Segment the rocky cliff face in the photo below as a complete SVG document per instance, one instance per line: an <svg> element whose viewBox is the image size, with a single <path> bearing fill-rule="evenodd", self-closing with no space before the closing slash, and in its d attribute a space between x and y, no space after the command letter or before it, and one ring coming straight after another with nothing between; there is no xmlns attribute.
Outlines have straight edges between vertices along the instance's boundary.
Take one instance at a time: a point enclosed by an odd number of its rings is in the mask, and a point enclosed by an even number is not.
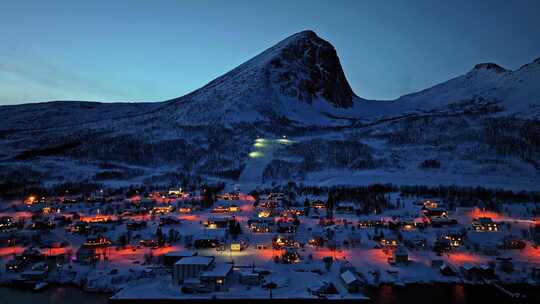
<svg viewBox="0 0 540 304"><path fill-rule="evenodd" d="M341 108L348 108L352 106L354 93L351 88L345 76L335 49L331 44L317 36L313 31L305 31L292 36L284 42L280 50L270 61L270 66L268 69L272 75L272 83L279 87L280 91L287 96L309 103L318 97L322 97L336 107Z"/></svg>

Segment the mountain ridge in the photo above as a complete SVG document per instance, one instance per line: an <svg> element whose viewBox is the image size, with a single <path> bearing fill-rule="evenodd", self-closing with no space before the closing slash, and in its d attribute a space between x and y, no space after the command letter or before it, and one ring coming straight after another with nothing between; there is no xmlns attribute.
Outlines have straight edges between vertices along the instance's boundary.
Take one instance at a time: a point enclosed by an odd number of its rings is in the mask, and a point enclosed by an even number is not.
<svg viewBox="0 0 540 304"><path fill-rule="evenodd" d="M128 185L141 183L174 182L180 172L242 181L254 178L255 182L299 180L320 182L339 181L373 182L372 176L378 176L377 182L410 182L412 178L419 183L437 181L452 183L476 184L480 177L487 177L496 186L512 183L519 188L534 189L540 182L540 85L540 59L512 71L493 63L480 63L464 74L424 90L389 101L366 100L357 96L348 84L334 46L308 31L291 36L192 93L167 101L140 103L106 103L61 101L0 107L0 179L22 178L22 183L36 179L47 182L82 181L102 182L104 176L117 176L110 183ZM441 167L428 172L418 165L429 159L439 159ZM269 139L262 144L257 142L258 138Z"/></svg>
<svg viewBox="0 0 540 304"><path fill-rule="evenodd" d="M529 112L530 105L540 104L540 90L534 87L540 76L540 58L513 71L505 69L495 63L478 63L467 73L426 89L402 96L392 101L380 101L366 100L357 96L348 83L335 48L310 29L289 36L237 67L211 81L204 86L186 95L161 102L132 103L128 102L112 103L57 101L0 107L0 116L5 120L0 130L34 129L68 125L61 120L78 120L82 123L127 117L149 115L153 113L168 116L167 120L186 125L201 124L228 124L285 119L302 125L342 125L345 121L329 117L342 117L346 119L370 119L374 117L393 116L406 112L429 111L446 107L454 103L481 98L498 102L510 113L533 116L540 114L537 110ZM102 108L102 114L96 108ZM18 113L23 111L31 114ZM82 113L69 113L73 111Z"/></svg>

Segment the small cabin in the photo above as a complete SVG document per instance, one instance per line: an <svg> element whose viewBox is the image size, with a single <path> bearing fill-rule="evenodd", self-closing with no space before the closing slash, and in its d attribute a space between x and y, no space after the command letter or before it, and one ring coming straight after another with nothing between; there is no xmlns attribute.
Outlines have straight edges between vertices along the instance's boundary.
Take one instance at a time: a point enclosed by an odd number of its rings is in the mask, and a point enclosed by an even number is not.
<svg viewBox="0 0 540 304"><path fill-rule="evenodd" d="M228 228L229 222L232 220L228 217L209 217L205 223L205 226L209 229Z"/></svg>
<svg viewBox="0 0 540 304"><path fill-rule="evenodd" d="M402 246L398 246L393 252L393 259L396 264L407 264L409 263L409 259L408 252L406 248Z"/></svg>
<svg viewBox="0 0 540 304"><path fill-rule="evenodd" d="M480 231L495 232L500 230L500 228L499 224L495 222L489 217L480 217L472 222L472 226L475 231Z"/></svg>
<svg viewBox="0 0 540 304"><path fill-rule="evenodd" d="M317 200L312 202L311 203L311 207L317 209L321 209L326 208L326 204L322 201L321 200Z"/></svg>
<svg viewBox="0 0 540 304"><path fill-rule="evenodd" d="M301 261L301 257L300 256L295 248L285 248L282 253L281 258L282 258L282 262L286 264L293 264L298 263Z"/></svg>
<svg viewBox="0 0 540 304"><path fill-rule="evenodd" d="M149 213L157 215L160 214L166 214L171 213L174 209L175 208L171 205L166 205L162 206L154 206Z"/></svg>
<svg viewBox="0 0 540 304"><path fill-rule="evenodd" d="M471 280L476 280L480 278L481 278L481 273L479 267L473 264L469 263L466 263L461 266L460 270L462 274L466 279Z"/></svg>
<svg viewBox="0 0 540 304"><path fill-rule="evenodd" d="M422 210L425 216L430 217L444 217L448 216L448 213L446 209L441 207L429 208L425 208L425 206Z"/></svg>
<svg viewBox="0 0 540 304"><path fill-rule="evenodd" d="M85 242L83 243L83 247L90 248L101 248L110 246L112 242L106 238L102 236L99 236L95 237L91 237L87 238Z"/></svg>
<svg viewBox="0 0 540 304"><path fill-rule="evenodd" d="M451 265L444 263L439 267L440 273L444 276L455 276L457 275L457 271Z"/></svg>
<svg viewBox="0 0 540 304"><path fill-rule="evenodd" d="M348 270L340 274L340 279L342 283L345 287L349 293L355 293L359 292L361 286L361 282L357 275L350 271Z"/></svg>
<svg viewBox="0 0 540 304"><path fill-rule="evenodd" d="M352 214L356 212L356 208L357 209L355 204L351 202L341 202L337 204L336 208L336 212L341 213L348 214Z"/></svg>

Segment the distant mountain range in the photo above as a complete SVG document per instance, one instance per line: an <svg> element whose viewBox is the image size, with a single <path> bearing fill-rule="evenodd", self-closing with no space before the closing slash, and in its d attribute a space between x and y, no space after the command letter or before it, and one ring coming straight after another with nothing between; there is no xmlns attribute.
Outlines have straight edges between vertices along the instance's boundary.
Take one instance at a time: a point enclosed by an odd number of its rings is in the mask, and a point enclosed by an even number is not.
<svg viewBox="0 0 540 304"><path fill-rule="evenodd" d="M353 92L346 78L334 47L311 31L303 31L287 38L248 61L190 94L167 101L150 103L104 103L73 101L61 101L0 107L0 178L7 179L16 176L24 180L30 178L53 182L82 180L121 184L167 182L179 171L237 180L248 163L255 138L278 138L286 135L295 141L290 145L276 148L263 164L262 173L255 182L297 180L316 183L367 183L371 182L467 184L528 189L536 187L539 175L540 135L531 133L539 129L540 105L540 58L512 72L492 63L478 64L468 73L422 91L404 96L392 101L363 100ZM440 159L441 168L422 168L421 163L427 159ZM463 179L463 175L487 177L483 182L477 178ZM505 174L506 169L517 175Z"/></svg>

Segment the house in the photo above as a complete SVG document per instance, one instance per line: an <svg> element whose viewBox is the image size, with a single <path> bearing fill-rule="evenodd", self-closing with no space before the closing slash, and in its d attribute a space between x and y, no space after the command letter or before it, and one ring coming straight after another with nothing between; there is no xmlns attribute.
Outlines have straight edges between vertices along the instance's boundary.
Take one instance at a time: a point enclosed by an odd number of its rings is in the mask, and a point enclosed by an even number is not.
<svg viewBox="0 0 540 304"><path fill-rule="evenodd" d="M454 231L451 231L444 234L443 238L449 240L451 247L458 247L462 245L464 240L465 235L463 233Z"/></svg>
<svg viewBox="0 0 540 304"><path fill-rule="evenodd" d="M486 263L484 263L478 266L480 276L481 274L483 278L492 279L493 279L496 277L495 272L495 265L494 263L490 264Z"/></svg>
<svg viewBox="0 0 540 304"><path fill-rule="evenodd" d="M143 239L139 241L139 245L143 247L155 249L160 247L160 245L158 241L153 239Z"/></svg>
<svg viewBox="0 0 540 304"><path fill-rule="evenodd" d="M513 272L514 268L513 262L511 257L506 258L498 257L497 259L499 266L500 270L501 270L507 273Z"/></svg>
<svg viewBox="0 0 540 304"><path fill-rule="evenodd" d="M33 221L30 227L30 229L35 230L43 230L41 231L51 230L55 228L55 224L53 222L46 220L41 219L37 219Z"/></svg>
<svg viewBox="0 0 540 304"><path fill-rule="evenodd" d="M394 238L383 238L379 241L381 246L384 250L388 250L392 249L397 248L398 244L398 240Z"/></svg>
<svg viewBox="0 0 540 304"><path fill-rule="evenodd" d="M476 265L470 263L466 263L461 266L460 270L462 274L466 279L471 280L475 280L481 277L481 273L479 269Z"/></svg>
<svg viewBox="0 0 540 304"><path fill-rule="evenodd" d="M201 273L200 278L199 278L202 283L211 289L215 291L226 291L228 286L230 285L231 278L233 267L232 263L215 263L212 268Z"/></svg>
<svg viewBox="0 0 540 304"><path fill-rule="evenodd" d="M77 250L76 255L76 261L81 264L93 264L100 260L100 254L98 254L94 248L89 248L82 246Z"/></svg>
<svg viewBox="0 0 540 304"><path fill-rule="evenodd" d="M295 248L285 248L281 256L283 263L288 264L293 264L298 263L301 261L301 257L300 256Z"/></svg>
<svg viewBox="0 0 540 304"><path fill-rule="evenodd" d="M178 210L179 213L191 213L193 211L191 206L181 206L183 207L179 207Z"/></svg>
<svg viewBox="0 0 540 304"><path fill-rule="evenodd" d="M407 264L409 261L407 249L403 246L398 246L393 252L393 259L396 264Z"/></svg>
<svg viewBox="0 0 540 304"><path fill-rule="evenodd" d="M356 206L354 203L350 202L339 202L336 207L336 212L339 213L351 214L355 212L356 210Z"/></svg>
<svg viewBox="0 0 540 304"><path fill-rule="evenodd" d="M17 257L7 262L5 266L6 271L10 271L14 272L22 270L26 265L26 263L21 259Z"/></svg>
<svg viewBox="0 0 540 304"><path fill-rule="evenodd" d="M185 279L192 278L198 278L201 273L209 269L213 265L214 261L214 257L200 256L192 256L190 257L186 257L181 259L174 264L173 273L173 280L178 284L183 283Z"/></svg>
<svg viewBox="0 0 540 304"><path fill-rule="evenodd" d="M228 207L228 211L232 213L233 212L238 212L240 211L240 207L238 205L234 204L230 204Z"/></svg>
<svg viewBox="0 0 540 304"><path fill-rule="evenodd" d="M168 195L171 196L181 197L183 194L182 190L181 188L175 189L177 188L172 188L168 190Z"/></svg>
<svg viewBox="0 0 540 304"><path fill-rule="evenodd" d="M102 236L98 236L96 237L88 237L84 243L83 242L83 247L90 248L101 248L110 246L112 242L106 238Z"/></svg>
<svg viewBox="0 0 540 304"><path fill-rule="evenodd" d="M422 205L424 209L425 208L436 208L440 205L439 204L436 200L432 199L425 199L427 200L422 200L417 203L418 205Z"/></svg>
<svg viewBox="0 0 540 304"><path fill-rule="evenodd" d="M276 229L278 233L295 233L297 228L295 224L294 226L294 223L288 222L282 222L277 224L277 229Z"/></svg>
<svg viewBox="0 0 540 304"><path fill-rule="evenodd" d="M433 251L439 253L448 252L452 250L451 240L450 240L446 238L437 238L434 243L433 246Z"/></svg>
<svg viewBox="0 0 540 304"><path fill-rule="evenodd" d="M433 228L434 227L442 227L448 225L453 225L458 223L456 219L446 216L433 216L431 217L430 218L430 222Z"/></svg>
<svg viewBox="0 0 540 304"><path fill-rule="evenodd" d="M271 201L274 206L283 206L285 202L286 198L284 194L282 193L270 193L268 197L268 201Z"/></svg>
<svg viewBox="0 0 540 304"><path fill-rule="evenodd" d="M355 293L359 292L361 286L361 282L357 275L350 271L348 270L340 274L340 279L343 284L347 289L349 293Z"/></svg>
<svg viewBox="0 0 540 304"><path fill-rule="evenodd" d="M422 250L426 248L427 246L427 242L426 238L423 237L423 235L413 235L409 238L406 234L404 237L404 244L409 248L417 250Z"/></svg>
<svg viewBox="0 0 540 304"><path fill-rule="evenodd" d="M16 230L17 228L17 226L15 222L12 217L7 216L4 216L0 217L0 231L7 231Z"/></svg>
<svg viewBox="0 0 540 304"><path fill-rule="evenodd" d="M326 207L326 204L322 201L318 200L311 202L311 207L317 209L322 209Z"/></svg>
<svg viewBox="0 0 540 304"><path fill-rule="evenodd" d="M163 256L163 262L165 266L167 266L171 267L177 262L183 258L197 256L198 253L195 251L191 251L186 250L182 251L175 251L167 253Z"/></svg>
<svg viewBox="0 0 540 304"><path fill-rule="evenodd" d="M282 211L282 216L288 217L295 216L301 216L305 215L305 211L303 208L295 207L289 207L289 208Z"/></svg>
<svg viewBox="0 0 540 304"><path fill-rule="evenodd" d="M451 265L444 263L438 268L443 276L455 276L457 275L457 271Z"/></svg>
<svg viewBox="0 0 540 304"><path fill-rule="evenodd" d="M209 217L205 223L205 226L209 229L228 228L231 218L227 217Z"/></svg>
<svg viewBox="0 0 540 304"><path fill-rule="evenodd" d="M351 231L351 232L347 234L347 237L345 241L344 239L344 245L347 245L352 247L356 247L362 244L362 234L357 231Z"/></svg>
<svg viewBox="0 0 540 304"><path fill-rule="evenodd" d="M297 241L291 236L285 236L277 235L279 236L275 236L272 240L272 245L274 249L280 249L286 247L298 248L303 247L303 245Z"/></svg>
<svg viewBox="0 0 540 304"><path fill-rule="evenodd" d="M504 237L502 247L506 249L516 249L520 250L525 248L526 247L526 243L522 240L516 236L512 235L508 235Z"/></svg>
<svg viewBox="0 0 540 304"><path fill-rule="evenodd" d="M444 217L448 216L448 213L446 209L439 206L433 208L427 207L423 207L422 210L425 216L430 217Z"/></svg>
<svg viewBox="0 0 540 304"><path fill-rule="evenodd" d="M231 193L226 193L222 195L218 195L218 198L220 198L227 201L234 200L239 200L240 198L240 197L239 193L235 192L229 192Z"/></svg>
<svg viewBox="0 0 540 304"><path fill-rule="evenodd" d="M401 219L399 223L399 227L404 231L410 231L414 230L419 222L417 224L416 218L406 217L402 219Z"/></svg>
<svg viewBox="0 0 540 304"><path fill-rule="evenodd" d="M498 223L494 222L491 218L487 217L480 217L472 222L472 226L475 231L490 231L488 232L495 231L499 231L500 227Z"/></svg>
<svg viewBox="0 0 540 304"><path fill-rule="evenodd" d="M205 231L195 236L194 241L194 245L196 249L205 248L215 248L220 247L226 237L227 233L226 229L206 229Z"/></svg>
<svg viewBox="0 0 540 304"><path fill-rule="evenodd" d="M43 255L40 251L33 248L29 248L25 250L24 251L20 257L24 262L29 263L41 262L45 259L45 255Z"/></svg>
<svg viewBox="0 0 540 304"><path fill-rule="evenodd" d="M254 222L250 223L250 228L253 233L266 233L271 232L272 229L271 228L269 223L261 222Z"/></svg>
<svg viewBox="0 0 540 304"><path fill-rule="evenodd" d="M175 208L171 205L165 205L161 206L155 206L151 209L150 213L153 214L167 214L173 211L174 209Z"/></svg>
<svg viewBox="0 0 540 304"><path fill-rule="evenodd" d="M272 210L268 209L260 209L262 210L258 211L257 216L260 218L268 218L272 216Z"/></svg>
<svg viewBox="0 0 540 304"><path fill-rule="evenodd" d="M57 254L53 254L47 255L46 261L46 265L49 270L51 271L55 271L56 269L64 264L66 258L65 254L61 253Z"/></svg>
<svg viewBox="0 0 540 304"><path fill-rule="evenodd" d="M216 213L225 213L229 212L229 207L224 204L219 204L211 210L213 211L211 212Z"/></svg>
<svg viewBox="0 0 540 304"><path fill-rule="evenodd" d="M325 241L323 236L321 235L315 235L309 239L308 242L309 245L315 247L321 247L323 246Z"/></svg>

